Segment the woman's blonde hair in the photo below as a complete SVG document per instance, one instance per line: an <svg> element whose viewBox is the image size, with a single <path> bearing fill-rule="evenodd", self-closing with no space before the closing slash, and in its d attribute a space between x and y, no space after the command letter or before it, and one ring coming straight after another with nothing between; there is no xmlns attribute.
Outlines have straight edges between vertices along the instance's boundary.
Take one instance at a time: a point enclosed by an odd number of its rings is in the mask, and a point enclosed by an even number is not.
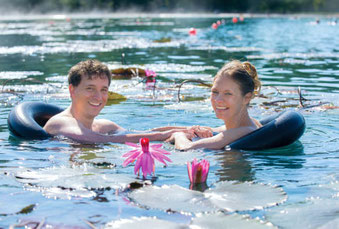
<svg viewBox="0 0 339 229"><path fill-rule="evenodd" d="M250 92L253 94L252 99L254 96L259 94L261 86L261 83L258 76L256 68L249 62L241 62L237 60L234 60L226 64L219 70L214 79L214 81L219 77L224 76L228 76L230 77L238 84L243 95L245 95Z"/></svg>

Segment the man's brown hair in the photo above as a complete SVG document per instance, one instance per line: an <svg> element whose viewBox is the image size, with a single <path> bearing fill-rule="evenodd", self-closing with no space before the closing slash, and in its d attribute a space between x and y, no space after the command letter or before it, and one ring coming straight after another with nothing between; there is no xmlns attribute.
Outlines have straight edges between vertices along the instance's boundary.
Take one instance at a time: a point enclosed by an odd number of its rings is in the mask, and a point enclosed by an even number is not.
<svg viewBox="0 0 339 229"><path fill-rule="evenodd" d="M92 79L92 77L98 77L103 78L107 77L108 81L108 86L110 85L111 81L111 72L106 65L102 64L100 61L91 59L84 61L80 62L74 66L69 70L68 77L68 83L76 87L80 84L82 76L83 77L88 77L88 79Z"/></svg>

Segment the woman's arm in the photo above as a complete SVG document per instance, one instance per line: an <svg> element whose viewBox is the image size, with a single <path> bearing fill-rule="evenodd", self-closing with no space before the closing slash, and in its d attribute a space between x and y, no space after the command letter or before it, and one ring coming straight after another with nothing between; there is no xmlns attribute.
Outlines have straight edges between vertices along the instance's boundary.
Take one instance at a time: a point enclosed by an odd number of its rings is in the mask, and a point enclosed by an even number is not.
<svg viewBox="0 0 339 229"><path fill-rule="evenodd" d="M175 141L175 147L180 150L186 150L202 148L215 149L221 149L223 148L232 142L249 133L255 130L255 128L249 127L239 127L241 128L236 128L227 130L220 133L212 137L208 138L201 139L193 142L187 138L185 134L180 132L172 134Z"/></svg>
<svg viewBox="0 0 339 229"><path fill-rule="evenodd" d="M223 126L212 128L211 128L213 132L215 132L219 133L225 131L226 131L226 129L225 125L221 125Z"/></svg>

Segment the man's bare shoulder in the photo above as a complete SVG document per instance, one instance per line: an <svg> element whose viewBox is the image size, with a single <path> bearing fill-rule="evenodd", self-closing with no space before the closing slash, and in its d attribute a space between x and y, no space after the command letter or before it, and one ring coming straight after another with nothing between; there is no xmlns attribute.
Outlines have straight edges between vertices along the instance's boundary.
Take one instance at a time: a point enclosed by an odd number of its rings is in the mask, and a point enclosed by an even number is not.
<svg viewBox="0 0 339 229"><path fill-rule="evenodd" d="M117 131L124 130L120 126L112 121L105 119L95 119L93 125L93 130L97 132L105 134L108 133L113 133Z"/></svg>
<svg viewBox="0 0 339 229"><path fill-rule="evenodd" d="M51 117L45 125L44 127L45 131L52 135L57 135L63 127L68 126L75 125L76 123L76 121L74 117L70 115L65 111Z"/></svg>

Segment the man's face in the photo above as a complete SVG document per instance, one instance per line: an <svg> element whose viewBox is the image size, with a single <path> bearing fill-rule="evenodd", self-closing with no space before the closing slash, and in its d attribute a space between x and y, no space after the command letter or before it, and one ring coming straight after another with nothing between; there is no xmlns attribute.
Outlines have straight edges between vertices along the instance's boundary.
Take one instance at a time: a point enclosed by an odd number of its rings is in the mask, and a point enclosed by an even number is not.
<svg viewBox="0 0 339 229"><path fill-rule="evenodd" d="M94 75L91 80L87 78L89 77L83 76L79 85L75 87L72 85L69 86L70 93L72 100L72 105L76 114L83 116L88 119L93 119L99 114L102 109L106 104L108 96L108 92L109 82L106 77L101 77Z"/></svg>

